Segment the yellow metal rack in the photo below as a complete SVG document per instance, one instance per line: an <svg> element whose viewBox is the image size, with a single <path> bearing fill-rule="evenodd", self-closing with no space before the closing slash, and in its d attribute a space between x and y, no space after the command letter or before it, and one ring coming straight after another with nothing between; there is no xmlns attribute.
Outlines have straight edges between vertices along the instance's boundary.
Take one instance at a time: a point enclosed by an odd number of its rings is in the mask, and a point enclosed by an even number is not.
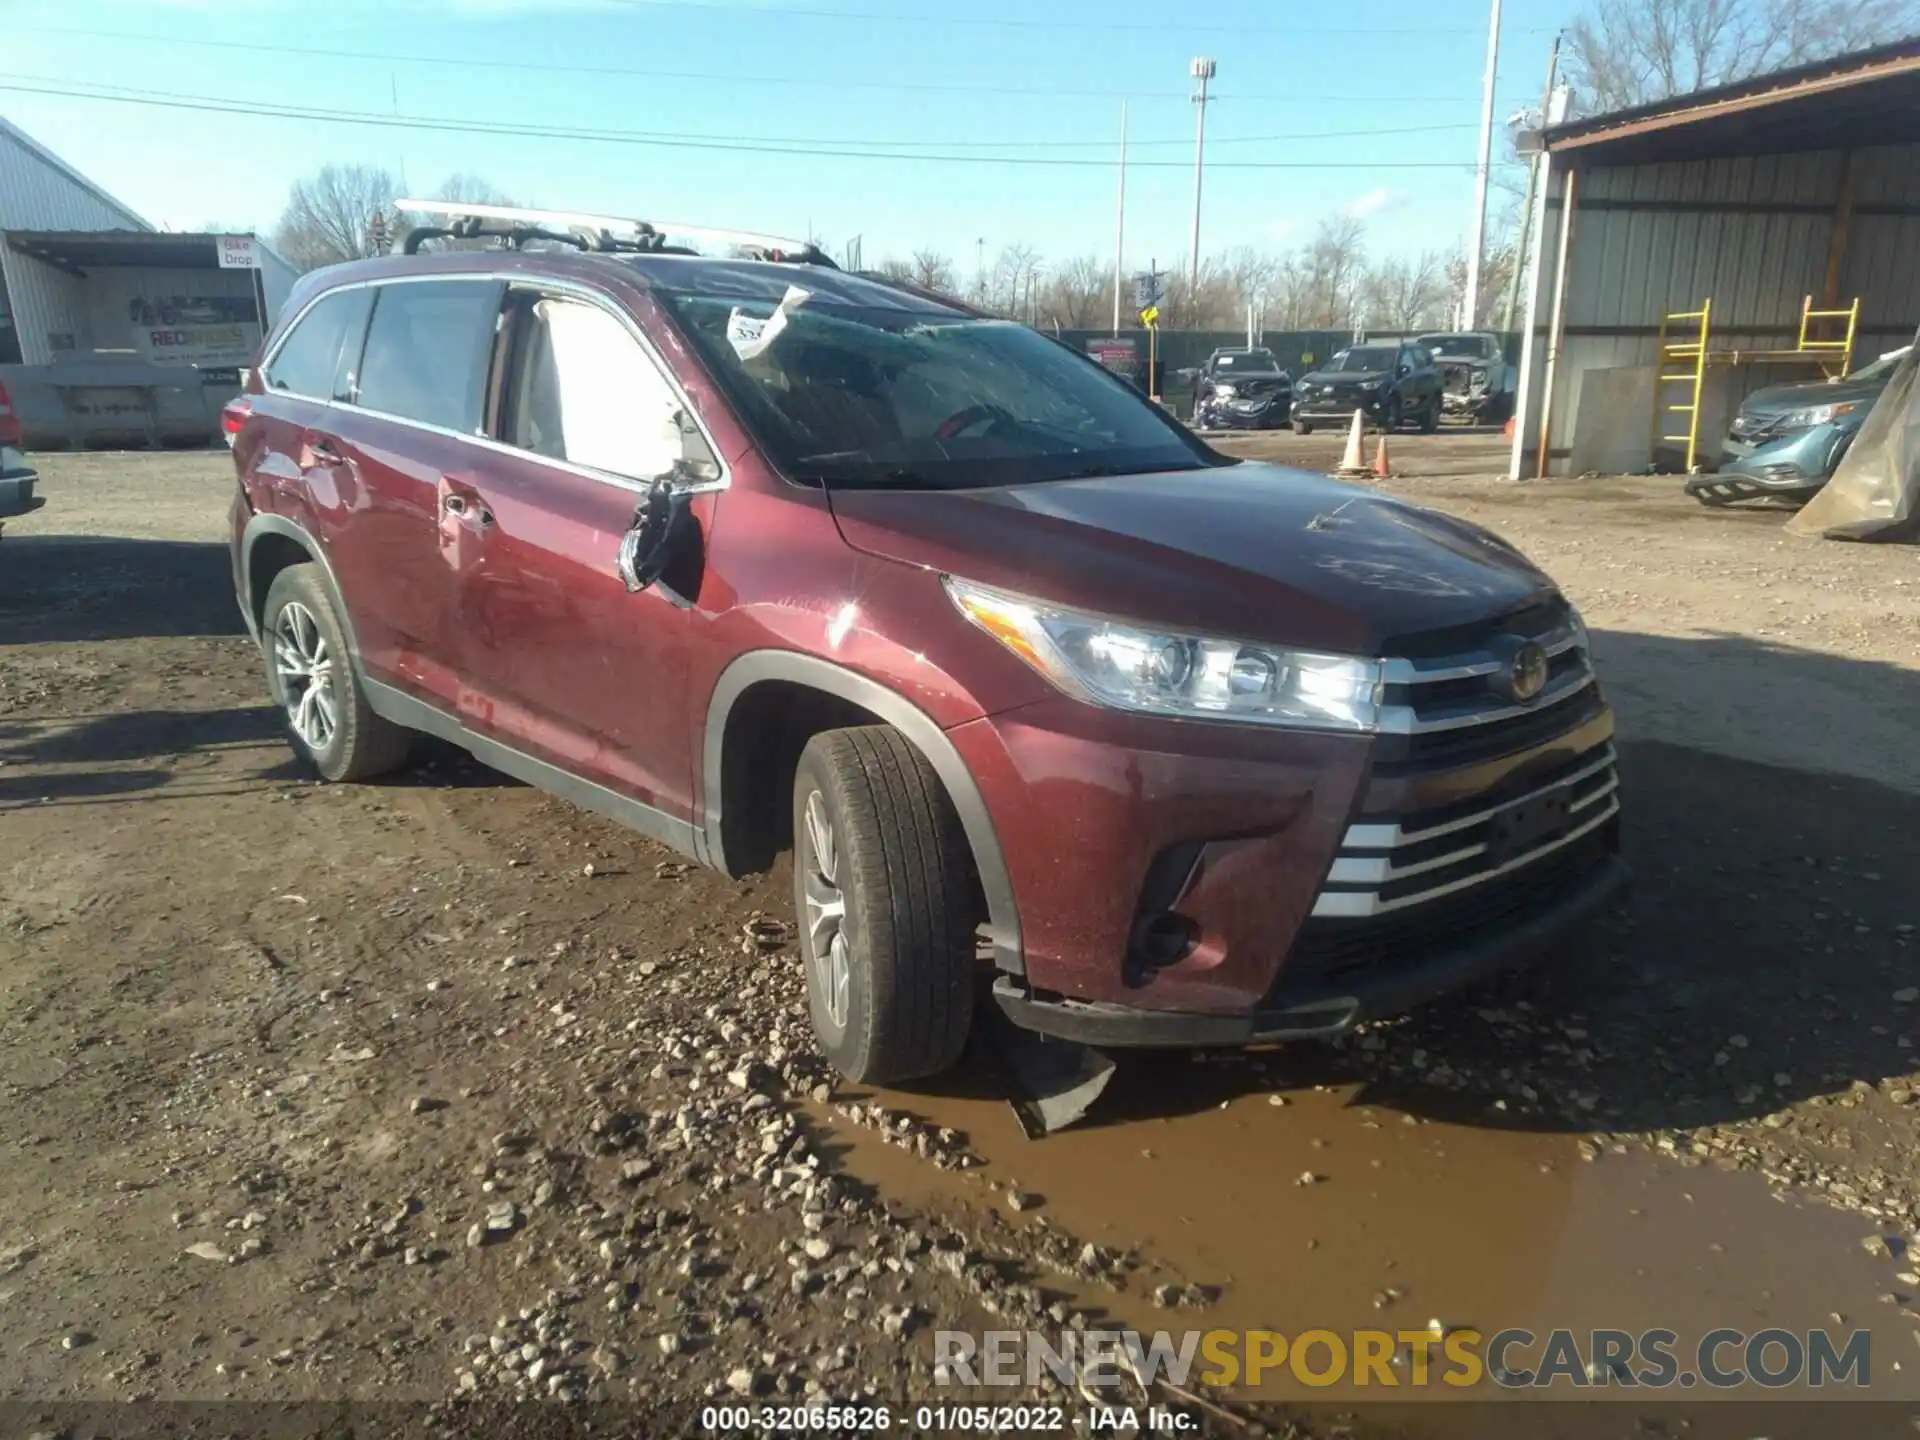
<svg viewBox="0 0 1920 1440"><path fill-rule="evenodd" d="M1795 346L1791 349L1712 349L1712 299L1706 299L1699 310L1664 314L1660 324L1652 426L1653 445L1657 451L1663 442L1684 447L1685 471L1695 470L1698 453L1700 404L1707 366L1719 364L1815 364L1831 379L1850 372L1858 325L1859 301L1857 297L1844 309L1814 309L1811 295L1804 298ZM1684 417L1684 431L1672 434L1667 423L1669 416ZM1685 386L1685 403L1670 403L1676 386Z"/></svg>

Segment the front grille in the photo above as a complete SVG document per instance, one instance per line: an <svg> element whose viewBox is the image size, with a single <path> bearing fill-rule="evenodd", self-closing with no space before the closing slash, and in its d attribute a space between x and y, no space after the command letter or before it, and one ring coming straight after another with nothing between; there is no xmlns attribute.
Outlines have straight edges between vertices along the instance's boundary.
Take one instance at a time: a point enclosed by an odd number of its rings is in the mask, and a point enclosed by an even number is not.
<svg viewBox="0 0 1920 1440"><path fill-rule="evenodd" d="M1387 821L1364 821L1350 825L1311 912L1314 918L1368 918L1423 907L1463 891L1507 881L1604 827L1618 812L1615 755L1611 744L1603 744L1546 772L1529 775L1524 793L1496 793Z"/></svg>
<svg viewBox="0 0 1920 1440"><path fill-rule="evenodd" d="M1397 777L1465 765L1531 748L1577 728L1601 709L1584 633L1566 602L1556 597L1495 619L1404 637L1389 644L1375 769L1379 777ZM1515 653L1526 641L1539 645L1548 658L1544 686L1531 700L1516 700L1505 686Z"/></svg>
<svg viewBox="0 0 1920 1440"><path fill-rule="evenodd" d="M1362 918L1315 917L1305 922L1282 970L1277 996L1298 981L1329 978L1362 968L1376 974L1413 966L1435 954L1471 946L1528 923L1551 910L1588 874L1615 851L1614 821L1610 820L1574 842L1492 884L1472 887L1418 908Z"/></svg>
<svg viewBox="0 0 1920 1440"><path fill-rule="evenodd" d="M1373 778L1404 779L1526 754L1480 792L1414 812L1363 818L1349 825L1284 972L1285 978L1334 974L1355 965L1399 961L1466 944L1518 924L1551 905L1614 845L1619 809L1615 751L1604 739L1571 756L1564 741L1605 711L1591 667L1585 631L1566 602L1556 597L1495 618L1407 637L1389 643ZM1517 700L1513 683L1516 656L1530 641L1546 653L1545 682L1532 700ZM1458 781L1438 787L1458 797Z"/></svg>

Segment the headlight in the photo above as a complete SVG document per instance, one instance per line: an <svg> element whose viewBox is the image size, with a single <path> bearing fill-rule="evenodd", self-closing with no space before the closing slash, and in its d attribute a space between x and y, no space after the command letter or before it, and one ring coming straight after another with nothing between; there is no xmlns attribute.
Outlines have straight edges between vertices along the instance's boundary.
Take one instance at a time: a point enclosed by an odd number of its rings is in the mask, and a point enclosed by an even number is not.
<svg viewBox="0 0 1920 1440"><path fill-rule="evenodd" d="M1353 732L1376 729L1383 670L1379 661L1281 649L1260 644L1155 631L1051 605L948 576L944 584L960 611L1065 693L1090 703L1137 712Z"/></svg>
<svg viewBox="0 0 1920 1440"><path fill-rule="evenodd" d="M1799 429L1822 425L1852 412L1859 407L1854 402L1842 402L1796 409L1783 415L1777 423L1782 429Z"/></svg>

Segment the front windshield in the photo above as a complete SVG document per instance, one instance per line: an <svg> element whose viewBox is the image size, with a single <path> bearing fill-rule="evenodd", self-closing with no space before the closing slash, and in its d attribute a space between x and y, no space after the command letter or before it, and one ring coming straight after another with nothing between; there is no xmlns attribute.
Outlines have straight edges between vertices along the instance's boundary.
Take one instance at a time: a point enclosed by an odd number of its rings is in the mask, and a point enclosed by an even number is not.
<svg viewBox="0 0 1920 1440"><path fill-rule="evenodd" d="M1494 343L1489 337L1477 335L1456 335L1437 334L1418 337L1415 343L1437 355L1485 360L1498 358Z"/></svg>
<svg viewBox="0 0 1920 1440"><path fill-rule="evenodd" d="M1213 357L1212 367L1215 373L1230 371L1237 372L1270 372L1278 369L1273 353L1264 349L1250 351L1228 352Z"/></svg>
<svg viewBox="0 0 1920 1440"><path fill-rule="evenodd" d="M1398 352L1396 348L1388 346L1359 346L1338 353L1327 368L1330 372L1341 373L1383 372L1393 370L1397 362Z"/></svg>
<svg viewBox="0 0 1920 1440"><path fill-rule="evenodd" d="M1889 378L1908 354L1911 347L1904 347L1895 351L1887 353L1856 371L1847 378L1851 380L1883 380Z"/></svg>
<svg viewBox="0 0 1920 1440"><path fill-rule="evenodd" d="M1227 462L1200 445L1122 381L1070 349L1023 326L942 309L914 308L898 293L867 297L858 290L825 282L789 313L785 325L765 348L743 338L780 308L777 296L657 291L782 472L798 482L839 486L969 487L1113 474L1194 469Z"/></svg>

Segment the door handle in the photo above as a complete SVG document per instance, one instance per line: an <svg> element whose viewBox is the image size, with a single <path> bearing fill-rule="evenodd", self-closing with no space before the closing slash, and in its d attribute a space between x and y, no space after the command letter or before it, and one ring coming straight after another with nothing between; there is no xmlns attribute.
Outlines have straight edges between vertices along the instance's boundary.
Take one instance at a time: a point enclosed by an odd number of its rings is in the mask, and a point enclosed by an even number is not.
<svg viewBox="0 0 1920 1440"><path fill-rule="evenodd" d="M313 463L319 465L337 465L345 463L345 457L334 438L317 432L308 432L304 439L308 453Z"/></svg>
<svg viewBox="0 0 1920 1440"><path fill-rule="evenodd" d="M489 509L477 499L454 492L443 495L442 510L448 516L468 524L483 527L492 523L494 517Z"/></svg>

